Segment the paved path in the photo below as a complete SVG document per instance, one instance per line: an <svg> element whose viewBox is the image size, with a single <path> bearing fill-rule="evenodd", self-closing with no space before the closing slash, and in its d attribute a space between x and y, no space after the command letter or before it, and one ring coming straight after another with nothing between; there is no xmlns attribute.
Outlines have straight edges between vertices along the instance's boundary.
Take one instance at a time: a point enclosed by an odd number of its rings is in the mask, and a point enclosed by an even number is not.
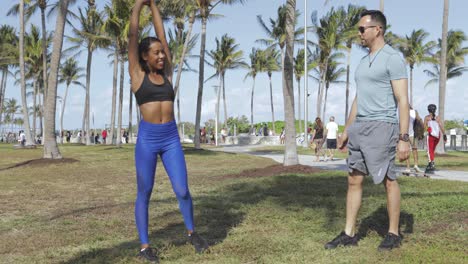
<svg viewBox="0 0 468 264"><path fill-rule="evenodd" d="M283 154L278 154L274 153L270 154L263 152L256 152L254 149L266 147L263 145L248 145L246 146L224 146L220 148L215 148L210 150L237 153L243 153L257 156L262 157L269 158L279 163L283 163ZM315 162L315 156L307 155L298 155L299 161L300 164L329 170L338 170L347 171L346 160L342 159L335 159L332 161L327 161ZM441 179L468 182L468 171L438 170L437 169L436 173L438 175L431 175L431 179ZM405 168L400 167L402 172ZM401 172L399 175L401 176Z"/></svg>

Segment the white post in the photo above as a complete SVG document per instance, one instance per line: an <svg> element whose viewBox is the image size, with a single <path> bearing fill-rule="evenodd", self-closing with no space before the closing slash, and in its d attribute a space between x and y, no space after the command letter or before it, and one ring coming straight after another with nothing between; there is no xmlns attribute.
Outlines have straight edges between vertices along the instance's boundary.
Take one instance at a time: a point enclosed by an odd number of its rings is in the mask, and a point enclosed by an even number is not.
<svg viewBox="0 0 468 264"><path fill-rule="evenodd" d="M304 142L303 146L308 147L309 142L308 141L308 127L307 123L308 119L308 112L307 114L308 108L308 66L307 45L307 0L304 0L304 48L305 52L304 57L305 55L304 68Z"/></svg>

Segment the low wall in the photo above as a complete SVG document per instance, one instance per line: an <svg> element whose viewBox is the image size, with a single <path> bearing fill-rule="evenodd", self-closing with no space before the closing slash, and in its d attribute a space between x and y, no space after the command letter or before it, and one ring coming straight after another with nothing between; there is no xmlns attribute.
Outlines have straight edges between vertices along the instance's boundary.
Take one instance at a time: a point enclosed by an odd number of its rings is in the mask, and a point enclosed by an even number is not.
<svg viewBox="0 0 468 264"><path fill-rule="evenodd" d="M279 136L265 136L242 135L238 136L230 136L226 137L225 143L222 144L227 145L259 145L257 144L264 145L278 145L280 144L280 140Z"/></svg>

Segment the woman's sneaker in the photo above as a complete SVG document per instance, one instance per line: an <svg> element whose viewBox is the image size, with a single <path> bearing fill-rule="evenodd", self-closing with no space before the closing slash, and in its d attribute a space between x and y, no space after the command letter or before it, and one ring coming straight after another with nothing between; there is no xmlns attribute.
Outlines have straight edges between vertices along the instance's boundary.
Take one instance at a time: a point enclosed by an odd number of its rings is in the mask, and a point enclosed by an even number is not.
<svg viewBox="0 0 468 264"><path fill-rule="evenodd" d="M208 244L198 233L194 232L194 233L188 235L190 243L194 246L196 253L203 253L208 250L209 246Z"/></svg>
<svg viewBox="0 0 468 264"><path fill-rule="evenodd" d="M159 259L154 249L149 247L148 247L141 250L140 251L138 255L138 258L150 263L159 263Z"/></svg>
<svg viewBox="0 0 468 264"><path fill-rule="evenodd" d="M326 244L325 245L325 249L333 249L341 245L344 246L357 246L358 242L357 235L352 236L354 237L348 236L343 230L340 234L331 241Z"/></svg>
<svg viewBox="0 0 468 264"><path fill-rule="evenodd" d="M392 248L396 248L400 247L401 243L401 236L397 235L394 234L389 232L381 243L378 248L379 251L388 251L394 249Z"/></svg>

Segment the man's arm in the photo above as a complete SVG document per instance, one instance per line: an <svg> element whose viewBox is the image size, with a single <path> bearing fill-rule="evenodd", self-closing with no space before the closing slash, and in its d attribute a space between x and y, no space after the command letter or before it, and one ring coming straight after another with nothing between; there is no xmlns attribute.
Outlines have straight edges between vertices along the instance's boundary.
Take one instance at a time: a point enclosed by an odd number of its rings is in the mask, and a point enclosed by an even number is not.
<svg viewBox="0 0 468 264"><path fill-rule="evenodd" d="M345 148L347 144L348 138L347 132L347 128L354 122L357 114L357 95L356 95L353 101L348 119L345 124L345 127L343 132L341 136L338 141L338 148L343 151L345 151Z"/></svg>
<svg viewBox="0 0 468 264"><path fill-rule="evenodd" d="M408 134L409 118L409 113L408 90L408 79L399 79L397 80L392 80L391 83L395 97L398 103L399 113L399 124L400 134ZM398 148L398 154L400 161L406 160L409 156L409 142L405 142L399 139Z"/></svg>

